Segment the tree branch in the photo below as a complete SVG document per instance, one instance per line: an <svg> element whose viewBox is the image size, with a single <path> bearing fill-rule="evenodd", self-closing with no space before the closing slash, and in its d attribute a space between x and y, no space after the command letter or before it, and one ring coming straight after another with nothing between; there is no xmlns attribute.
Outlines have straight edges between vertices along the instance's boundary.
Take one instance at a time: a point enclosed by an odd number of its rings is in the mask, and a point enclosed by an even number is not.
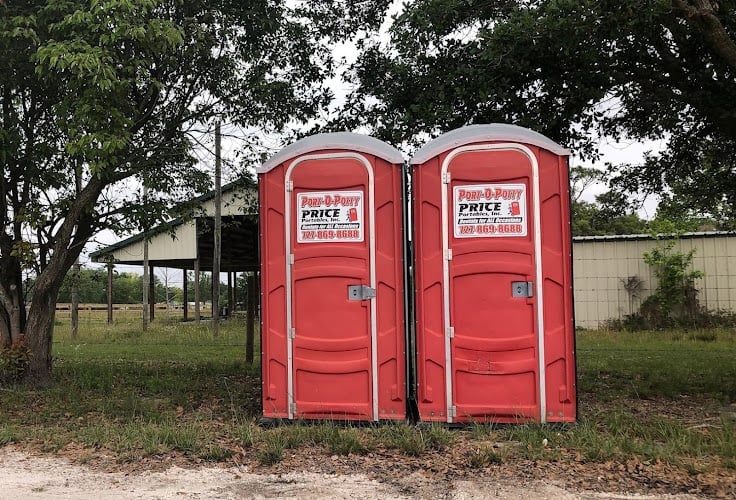
<svg viewBox="0 0 736 500"><path fill-rule="evenodd" d="M720 21L716 14L718 7L710 0L673 0L673 4L680 12L682 17L687 20L690 24L698 28L714 53L718 55L727 65L736 71L736 43L732 40Z"/></svg>

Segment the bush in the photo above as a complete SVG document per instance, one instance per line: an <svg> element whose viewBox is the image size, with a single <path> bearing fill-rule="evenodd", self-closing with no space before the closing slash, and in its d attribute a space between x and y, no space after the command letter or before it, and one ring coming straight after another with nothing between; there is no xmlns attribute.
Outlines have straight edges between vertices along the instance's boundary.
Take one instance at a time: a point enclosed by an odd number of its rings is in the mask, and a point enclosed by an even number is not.
<svg viewBox="0 0 736 500"><path fill-rule="evenodd" d="M31 355L29 348L22 341L13 343L9 348L0 349L0 385L7 385L15 383L21 380L25 375L29 366Z"/></svg>
<svg viewBox="0 0 736 500"><path fill-rule="evenodd" d="M649 302L645 300L641 307L639 312L627 315L620 319L612 318L602 323L602 329L613 331L643 331L676 328L736 328L736 313L722 310L709 310L700 306L695 312L684 317L674 318L663 314L656 306L656 301Z"/></svg>
<svg viewBox="0 0 736 500"><path fill-rule="evenodd" d="M700 310L698 299L698 291L695 286L695 280L702 277L704 273L692 269L692 263L695 251L694 249L686 253L674 251L676 240L672 239L661 243L649 252L644 253L644 261L652 267L658 282L656 292L645 300L641 307L640 312L646 323L659 328L676 326L689 323L697 316Z"/></svg>

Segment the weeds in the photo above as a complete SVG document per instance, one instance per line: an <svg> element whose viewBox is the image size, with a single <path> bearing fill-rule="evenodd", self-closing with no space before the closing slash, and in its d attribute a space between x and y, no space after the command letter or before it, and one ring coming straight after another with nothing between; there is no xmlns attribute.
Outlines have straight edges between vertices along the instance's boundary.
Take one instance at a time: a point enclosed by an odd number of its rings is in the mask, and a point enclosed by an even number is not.
<svg viewBox="0 0 736 500"><path fill-rule="evenodd" d="M260 430L258 426L252 421L247 422L236 425L233 433L236 440L239 445L245 448L252 448L258 442Z"/></svg>
<svg viewBox="0 0 736 500"><path fill-rule="evenodd" d="M421 428L416 428L403 423L387 425L376 430L376 434L380 442L388 448L397 449L410 456L421 456L427 449L427 441L424 433Z"/></svg>
<svg viewBox="0 0 736 500"><path fill-rule="evenodd" d="M446 428L438 424L432 423L425 433L426 447L437 450L443 450L452 445L455 440L456 435Z"/></svg>
<svg viewBox="0 0 736 500"><path fill-rule="evenodd" d="M262 446L257 453L257 460L263 465L270 466L282 461L284 451L286 447L285 441L283 437L283 433L274 431L264 435Z"/></svg>
<svg viewBox="0 0 736 500"><path fill-rule="evenodd" d="M482 423L474 420L471 424L470 429L471 435L474 440L481 440L486 439L492 435L494 428L493 424L486 423Z"/></svg>
<svg viewBox="0 0 736 500"><path fill-rule="evenodd" d="M220 462L224 461L233 456L234 452L229 449L216 444L210 444L198 453L198 457L203 460L213 462Z"/></svg>
<svg viewBox="0 0 736 500"><path fill-rule="evenodd" d="M368 447L364 444L360 434L356 429L352 428L340 429L334 426L325 426L328 430L327 438L324 443L328 452L331 454L343 455L358 454L364 454L368 451Z"/></svg>
<svg viewBox="0 0 736 500"><path fill-rule="evenodd" d="M468 465L473 468L481 468L493 465L499 465L503 463L504 459L497 450L489 446L482 446L477 448L473 448L468 455Z"/></svg>
<svg viewBox="0 0 736 500"><path fill-rule="evenodd" d="M729 460L736 458L736 426L725 420L711 424L687 426L673 418L658 416L643 418L635 418L629 413L621 409L613 409L606 414L583 419L579 424L559 436L558 441L562 447L583 451L587 460L598 461L622 460L632 455L639 456L647 460L662 462L685 466L694 460L719 455L724 466L729 466Z"/></svg>
<svg viewBox="0 0 736 500"><path fill-rule="evenodd" d="M272 432L282 434L283 446L287 449L295 449L305 445L314 444L314 440L313 433L310 428L306 424L299 423L283 427Z"/></svg>
<svg viewBox="0 0 736 500"><path fill-rule="evenodd" d="M16 441L17 437L17 429L13 426L4 425L0 427L0 447L2 447L12 443Z"/></svg>
<svg viewBox="0 0 736 500"><path fill-rule="evenodd" d="M502 434L507 441L515 442L519 443L518 450L521 455L533 459L548 459L556 457L556 450L555 443L560 434L551 427L536 423L525 424L507 427Z"/></svg>

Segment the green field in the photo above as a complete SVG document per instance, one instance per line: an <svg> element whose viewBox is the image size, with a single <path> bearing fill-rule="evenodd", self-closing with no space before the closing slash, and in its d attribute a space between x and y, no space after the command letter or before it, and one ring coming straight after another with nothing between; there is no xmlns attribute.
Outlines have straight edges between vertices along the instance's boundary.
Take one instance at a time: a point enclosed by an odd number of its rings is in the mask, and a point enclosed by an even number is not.
<svg viewBox="0 0 736 500"><path fill-rule="evenodd" d="M566 457L595 462L635 458L666 463L690 472L736 469L736 332L728 330L623 333L584 331L577 334L580 413L579 424L567 427L538 425L500 426L479 423L466 429L450 430L440 426L385 425L354 428L325 423L264 429L257 426L260 409L260 386L258 358L252 367L244 362L245 327L242 321L224 321L219 338L213 338L208 322L183 324L174 317L156 319L147 333L142 332L137 314L118 315L114 325L107 327L103 313L82 318L78 337L72 340L67 318L58 320L54 345L54 384L47 389L0 388L0 447L11 443L48 452L73 449L82 461L104 453L121 463L173 452L189 459L223 461L238 457L272 465L283 458L285 450L316 447L333 456L390 450L407 457L430 456L451 449L463 450L464 465L472 468L519 460L556 461Z"/></svg>
<svg viewBox="0 0 736 500"><path fill-rule="evenodd" d="M720 399L725 403L736 402L736 330L726 329L643 332L608 332L590 331L578 333L577 341L579 381L581 391L605 400L625 396L640 398L676 398L680 396L696 396L707 395Z"/></svg>

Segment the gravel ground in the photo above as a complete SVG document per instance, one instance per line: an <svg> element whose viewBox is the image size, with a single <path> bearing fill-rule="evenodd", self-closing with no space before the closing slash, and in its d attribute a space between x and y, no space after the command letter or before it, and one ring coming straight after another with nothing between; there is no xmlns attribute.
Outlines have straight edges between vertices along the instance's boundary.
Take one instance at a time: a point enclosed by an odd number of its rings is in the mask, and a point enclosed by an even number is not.
<svg viewBox="0 0 736 500"><path fill-rule="evenodd" d="M186 469L176 465L157 471L106 471L83 465L74 464L62 458L31 455L19 450L5 448L0 451L0 499L77 499L81 500L136 499L248 499L281 498L316 499L401 499L418 498L470 500L481 499L628 499L695 499L704 497L685 494L671 495L651 495L621 492L571 491L559 483L547 483L537 480L514 481L484 477L438 481L419 472L402 476L399 480L384 482L370 478L364 474L335 474L308 472L270 473L254 473L247 467L222 467L200 466Z"/></svg>

